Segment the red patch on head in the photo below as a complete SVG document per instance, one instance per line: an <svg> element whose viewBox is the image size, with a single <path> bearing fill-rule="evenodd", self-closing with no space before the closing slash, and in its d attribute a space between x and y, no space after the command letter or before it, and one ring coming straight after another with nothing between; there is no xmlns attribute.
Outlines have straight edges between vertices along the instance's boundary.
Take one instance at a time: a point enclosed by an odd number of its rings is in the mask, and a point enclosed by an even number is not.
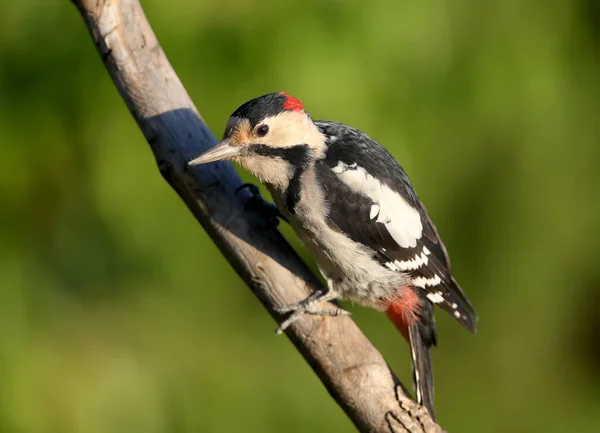
<svg viewBox="0 0 600 433"><path fill-rule="evenodd" d="M284 92L280 92L280 94L286 97L286 99L283 104L283 106L284 110L295 111L300 111L305 110L301 101L288 94Z"/></svg>
<svg viewBox="0 0 600 433"><path fill-rule="evenodd" d="M402 296L394 299L389 304L386 313L388 317L402 334L407 341L409 341L408 326L415 324L418 319L417 314L420 307L420 300L417 294L409 287L404 287L402 291Z"/></svg>

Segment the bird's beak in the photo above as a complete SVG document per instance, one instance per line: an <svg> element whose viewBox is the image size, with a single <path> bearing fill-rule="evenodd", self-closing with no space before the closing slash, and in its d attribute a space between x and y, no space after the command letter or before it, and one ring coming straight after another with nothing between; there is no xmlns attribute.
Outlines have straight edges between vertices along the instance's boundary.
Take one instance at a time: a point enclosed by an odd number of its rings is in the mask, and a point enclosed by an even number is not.
<svg viewBox="0 0 600 433"><path fill-rule="evenodd" d="M222 160L230 159L236 155L240 154L240 148L231 145L228 140L223 140L210 149L205 152L198 157L189 162L188 165L193 166L212 162Z"/></svg>

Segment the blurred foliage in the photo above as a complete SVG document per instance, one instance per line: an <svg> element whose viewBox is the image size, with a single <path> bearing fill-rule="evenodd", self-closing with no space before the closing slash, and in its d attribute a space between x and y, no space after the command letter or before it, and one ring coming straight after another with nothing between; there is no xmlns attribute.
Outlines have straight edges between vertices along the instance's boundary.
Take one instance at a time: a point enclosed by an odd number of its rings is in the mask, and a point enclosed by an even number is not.
<svg viewBox="0 0 600 433"><path fill-rule="evenodd" d="M208 124L220 135L230 113L244 101L267 92L284 90L302 99L314 117L343 121L367 132L387 146L404 165L449 246L456 275L480 312L479 335L471 336L445 315L439 313L440 345L434 354L438 419L447 430L465 432L598 432L600 428L600 308L598 239L600 167L600 8L595 0L413 1L304 0L296 1L142 1L159 40ZM259 432L352 431L352 426L286 338L272 335L275 325L156 170L152 154L106 73L80 17L69 1L3 1L0 17L0 376L0 432L48 433ZM382 314L350 306L361 326L407 384L411 381L407 346Z"/></svg>

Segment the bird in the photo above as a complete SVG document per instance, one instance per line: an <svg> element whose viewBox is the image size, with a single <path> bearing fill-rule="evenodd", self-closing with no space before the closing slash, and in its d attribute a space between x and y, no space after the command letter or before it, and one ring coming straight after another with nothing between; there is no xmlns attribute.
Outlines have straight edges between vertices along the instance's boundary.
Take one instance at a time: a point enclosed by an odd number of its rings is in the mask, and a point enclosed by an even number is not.
<svg viewBox="0 0 600 433"><path fill-rule="evenodd" d="M340 299L385 312L410 345L413 368L413 379L417 400L434 418L434 390L430 347L437 345L437 336L434 305L449 313L467 330L476 332L477 313L452 274L448 252L437 230L403 168L387 149L365 133L348 125L333 121L313 120L300 100L284 92L267 94L248 101L235 110L228 120L222 141L190 162L191 166L224 160L235 162L251 172L269 191L280 213L310 252L327 284L294 304L279 306L277 312L290 315L279 325L278 332L283 331L302 314L344 315L350 313L339 307L322 307L323 302Z"/></svg>

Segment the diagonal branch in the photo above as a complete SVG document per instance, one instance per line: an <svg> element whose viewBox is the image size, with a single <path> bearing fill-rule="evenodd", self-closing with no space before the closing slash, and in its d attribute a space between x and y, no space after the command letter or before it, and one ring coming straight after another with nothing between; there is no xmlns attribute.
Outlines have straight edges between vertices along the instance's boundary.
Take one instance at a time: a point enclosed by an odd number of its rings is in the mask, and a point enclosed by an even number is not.
<svg viewBox="0 0 600 433"><path fill-rule="evenodd" d="M188 169L187 162L217 141L202 119L162 50L137 0L74 0L90 32L103 62L152 149L161 174L180 196L235 269L271 314L278 319L274 306L298 301L321 284L308 269L276 229L267 229L259 215L244 211L244 198L234 193L242 181L228 162ZM291 326L286 333L358 429L363 432L438 432L442 431L422 409L409 399L383 358L349 317L319 317L305 315Z"/></svg>

